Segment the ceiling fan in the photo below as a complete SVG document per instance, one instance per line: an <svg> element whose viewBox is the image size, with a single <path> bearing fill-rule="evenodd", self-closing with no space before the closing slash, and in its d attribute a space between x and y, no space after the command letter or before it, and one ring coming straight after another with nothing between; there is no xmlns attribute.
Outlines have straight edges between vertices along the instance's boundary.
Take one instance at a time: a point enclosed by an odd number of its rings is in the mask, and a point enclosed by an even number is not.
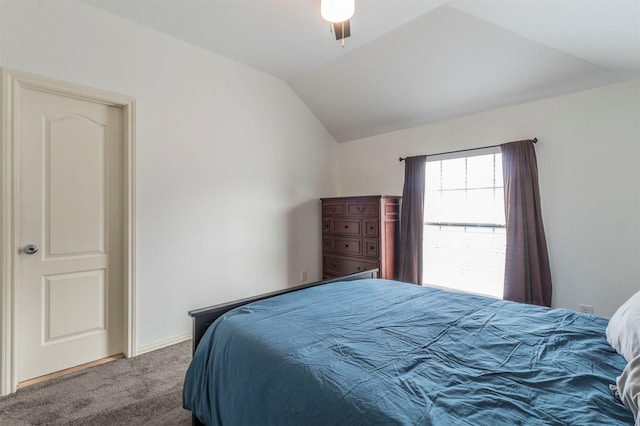
<svg viewBox="0 0 640 426"><path fill-rule="evenodd" d="M321 14L323 18L331 23L331 30L335 33L336 39L341 41L342 48L345 43L345 38L350 36L350 19L353 15L355 10L355 0L321 0Z"/></svg>

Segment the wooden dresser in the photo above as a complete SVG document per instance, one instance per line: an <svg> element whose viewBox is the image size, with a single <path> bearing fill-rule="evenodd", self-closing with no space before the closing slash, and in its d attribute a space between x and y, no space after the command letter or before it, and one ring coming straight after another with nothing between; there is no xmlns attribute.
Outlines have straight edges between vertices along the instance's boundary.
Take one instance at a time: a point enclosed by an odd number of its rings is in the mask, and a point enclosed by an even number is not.
<svg viewBox="0 0 640 426"><path fill-rule="evenodd" d="M395 253L397 236L399 231L401 196L359 196L352 197L322 198L323 279L333 278L379 267L381 278L396 279Z"/></svg>

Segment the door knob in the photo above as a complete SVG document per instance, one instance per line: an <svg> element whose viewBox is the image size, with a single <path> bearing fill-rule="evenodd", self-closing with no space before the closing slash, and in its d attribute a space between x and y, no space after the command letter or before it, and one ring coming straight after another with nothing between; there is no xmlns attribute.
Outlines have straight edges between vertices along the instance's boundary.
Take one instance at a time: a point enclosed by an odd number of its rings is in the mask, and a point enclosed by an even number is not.
<svg viewBox="0 0 640 426"><path fill-rule="evenodd" d="M38 246L33 244L30 244L24 247L24 252L29 255L32 255L38 252L39 250Z"/></svg>

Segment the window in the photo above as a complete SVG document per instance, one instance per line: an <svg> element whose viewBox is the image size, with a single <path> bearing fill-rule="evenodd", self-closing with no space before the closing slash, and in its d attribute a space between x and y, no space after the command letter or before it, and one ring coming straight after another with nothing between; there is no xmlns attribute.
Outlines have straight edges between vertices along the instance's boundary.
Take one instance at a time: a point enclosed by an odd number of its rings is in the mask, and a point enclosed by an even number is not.
<svg viewBox="0 0 640 426"><path fill-rule="evenodd" d="M502 298L503 292L506 237L505 230L504 197L501 154L498 147L489 149L463 153L466 157L436 156L427 158L426 171L424 249L424 268L423 283Z"/></svg>

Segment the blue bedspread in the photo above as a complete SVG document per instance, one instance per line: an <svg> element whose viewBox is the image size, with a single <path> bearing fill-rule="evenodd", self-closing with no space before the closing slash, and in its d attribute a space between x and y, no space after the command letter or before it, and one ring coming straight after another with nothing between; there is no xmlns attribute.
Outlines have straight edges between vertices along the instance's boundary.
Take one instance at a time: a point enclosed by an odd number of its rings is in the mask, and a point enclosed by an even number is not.
<svg viewBox="0 0 640 426"><path fill-rule="evenodd" d="M186 376L183 395L184 407L194 412L206 425L603 425L633 425L633 417L625 407L615 402L608 388L625 367L625 361L607 343L605 336L607 319L560 309L551 309L377 279L328 284L260 301L228 312L209 328L197 349Z"/></svg>

